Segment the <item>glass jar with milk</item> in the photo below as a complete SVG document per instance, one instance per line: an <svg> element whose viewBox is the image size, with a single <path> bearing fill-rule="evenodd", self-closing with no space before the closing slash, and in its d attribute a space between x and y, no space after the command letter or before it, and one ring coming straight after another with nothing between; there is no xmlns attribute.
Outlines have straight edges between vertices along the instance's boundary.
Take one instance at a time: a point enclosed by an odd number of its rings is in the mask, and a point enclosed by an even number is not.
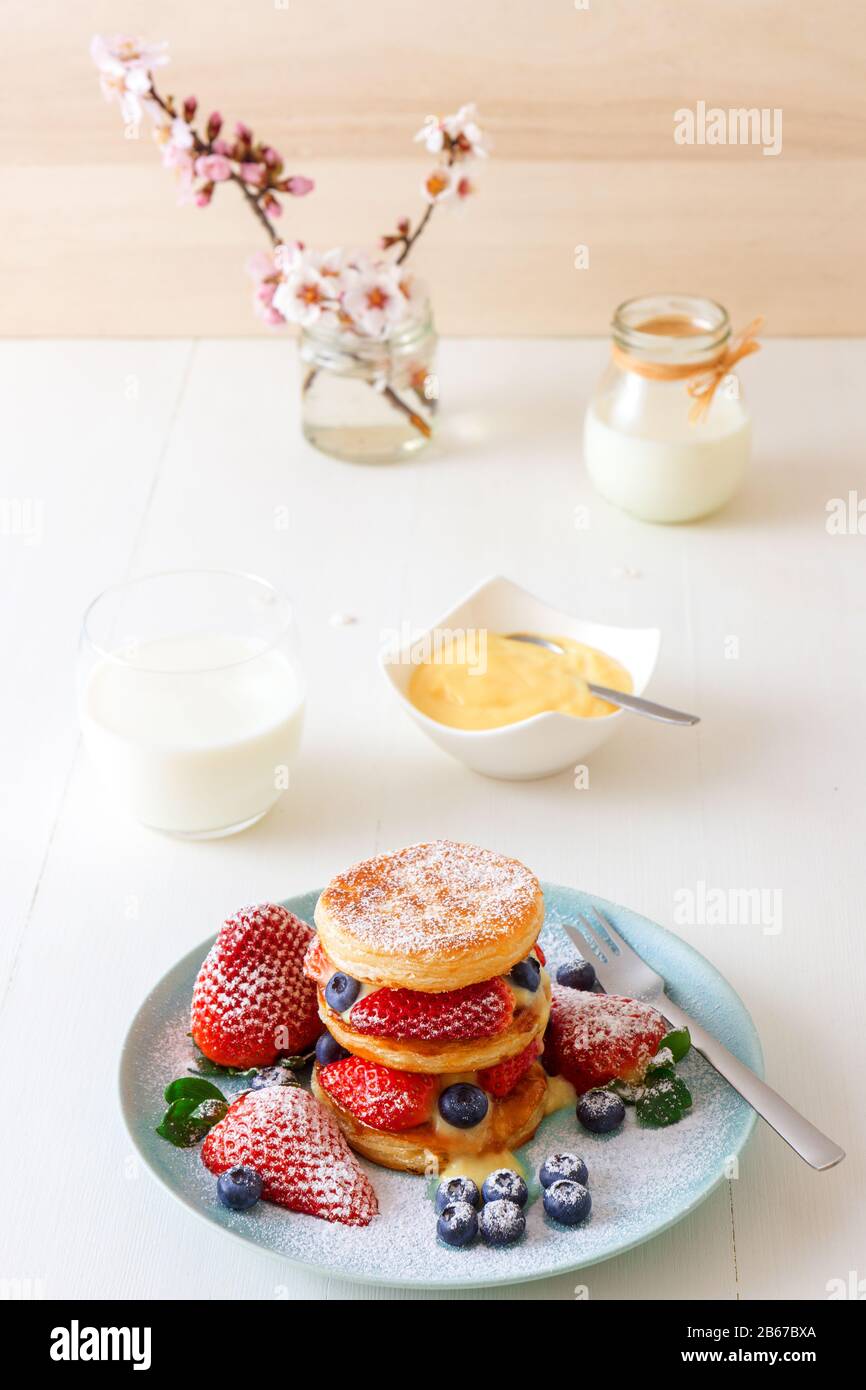
<svg viewBox="0 0 866 1390"><path fill-rule="evenodd" d="M142 577L106 590L88 607L82 630L79 665L79 711L85 743L107 789L123 807L146 826L188 838L209 838L230 834L252 825L271 808L286 787L298 752L303 719L304 697L292 610L287 600L262 578L222 571L178 571Z"/></svg>
<svg viewBox="0 0 866 1390"><path fill-rule="evenodd" d="M613 356L587 411L584 430L584 457L590 477L601 495L627 512L652 522L684 522L709 514L729 500L740 486L750 455L751 423L733 365L759 347L753 336L760 324L759 319L734 343L727 311L712 300L691 296L662 294L629 300L617 309L612 326Z"/></svg>

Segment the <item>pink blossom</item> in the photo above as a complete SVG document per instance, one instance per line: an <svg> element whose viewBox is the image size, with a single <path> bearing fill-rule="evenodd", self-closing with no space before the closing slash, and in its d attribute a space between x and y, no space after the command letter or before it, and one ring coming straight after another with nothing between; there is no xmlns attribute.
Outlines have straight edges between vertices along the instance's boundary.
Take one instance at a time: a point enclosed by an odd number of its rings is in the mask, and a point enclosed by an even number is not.
<svg viewBox="0 0 866 1390"><path fill-rule="evenodd" d="M402 290L395 267L382 264L370 270L352 274L348 278L348 286L342 298L342 308L359 332L372 338L381 339L388 337L405 317L407 312L407 299Z"/></svg>
<svg viewBox="0 0 866 1390"><path fill-rule="evenodd" d="M237 139L249 143L252 141L253 131L244 122L238 121L235 127L235 134Z"/></svg>
<svg viewBox="0 0 866 1390"><path fill-rule="evenodd" d="M278 218L282 216L283 212L282 204L270 193L266 193L261 201L261 207L266 214L273 218Z"/></svg>
<svg viewBox="0 0 866 1390"><path fill-rule="evenodd" d="M194 146L194 136L191 128L188 123L180 118L174 118L170 124L170 138L173 145L180 149L189 150Z"/></svg>
<svg viewBox="0 0 866 1390"><path fill-rule="evenodd" d="M252 162L241 163L239 172L244 182L249 185L257 187L262 187L265 183L267 175L267 170L264 164Z"/></svg>
<svg viewBox="0 0 866 1390"><path fill-rule="evenodd" d="M292 196L304 196L312 192L315 186L314 181L306 176L294 175L285 181L284 190Z"/></svg>
<svg viewBox="0 0 866 1390"><path fill-rule="evenodd" d="M212 146L212 150L214 154L220 155L228 157L230 155L231 145L225 140L220 138L213 141Z"/></svg>
<svg viewBox="0 0 866 1390"><path fill-rule="evenodd" d="M195 195L195 202L197 206L202 208L208 206L212 199L214 188L214 184L206 184L197 191Z"/></svg>
<svg viewBox="0 0 866 1390"><path fill-rule="evenodd" d="M143 104L151 90L150 68L160 65L168 61L165 44L147 44L142 40L119 35L107 37L98 35L93 38L90 48L91 57L99 70L101 90L106 101L119 101L123 120L128 124L138 124L142 118Z"/></svg>
<svg viewBox="0 0 866 1390"><path fill-rule="evenodd" d="M456 190L456 180L450 168L445 165L438 165L426 178L422 186L422 194L429 203L436 204L451 196Z"/></svg>
<svg viewBox="0 0 866 1390"><path fill-rule="evenodd" d="M273 302L276 292L283 280L278 261L283 248L278 246L273 252L261 250L253 254L247 261L246 270L256 283L254 294L254 306L257 316L270 326L279 327L285 323L285 318Z"/></svg>
<svg viewBox="0 0 866 1390"><path fill-rule="evenodd" d="M207 180L212 183L227 181L231 176L232 171L230 162L223 154L215 153L208 155L200 155L195 162L195 171L198 176Z"/></svg>
<svg viewBox="0 0 866 1390"><path fill-rule="evenodd" d="M194 174L194 158L188 149L178 146L169 138L163 147L162 160L164 167L173 171L178 179L179 187L179 199L181 203L188 202L191 196Z"/></svg>
<svg viewBox="0 0 866 1390"><path fill-rule="evenodd" d="M414 138L423 143L430 153L438 154L445 150L450 151L452 158L457 159L472 156L485 156L487 152L483 143L484 137L478 125L475 103L463 105L457 112L440 119L431 115L426 117L424 125Z"/></svg>

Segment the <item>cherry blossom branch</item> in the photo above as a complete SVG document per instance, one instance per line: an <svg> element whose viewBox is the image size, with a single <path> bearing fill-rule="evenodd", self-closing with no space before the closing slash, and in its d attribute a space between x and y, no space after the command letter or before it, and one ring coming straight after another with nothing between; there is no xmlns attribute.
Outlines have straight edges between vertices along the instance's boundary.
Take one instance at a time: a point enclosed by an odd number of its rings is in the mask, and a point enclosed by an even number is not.
<svg viewBox="0 0 866 1390"><path fill-rule="evenodd" d="M284 243L261 205L259 198L263 196L264 191L256 196L237 171L232 170L226 181L233 182L238 186L251 209L263 227L274 249ZM150 84L149 98L172 120L177 119L177 114L170 102L162 98L158 92L152 74L149 74ZM214 140L203 140L197 131L187 122L197 156L209 156L215 153Z"/></svg>
<svg viewBox="0 0 866 1390"><path fill-rule="evenodd" d="M434 203L430 203L414 232L405 238L403 248L396 260L396 265L401 265L406 259L415 243L424 231L433 213L435 205Z"/></svg>
<svg viewBox="0 0 866 1390"><path fill-rule="evenodd" d="M203 133L192 125L199 104L192 95L180 103L158 92L152 71L168 61L167 45L119 35L108 37L96 35L89 46L105 100L119 102L125 124L137 126L145 110L152 110L164 166L177 172L183 190L202 208L210 204L218 183L235 183L268 238L270 250L253 255L247 269L257 282L256 309L269 324L295 322L308 328L325 312L363 340L386 343L421 306L423 291L416 277L398 271L429 224L435 205L455 194L462 198L472 191L471 181L452 167L486 151L472 104L443 119L429 115L417 137L438 160L424 181L423 192L428 204L413 231L408 217L398 223L395 233L382 238L382 250L397 249L394 259L376 261L362 254L346 257L334 251L321 255L306 251L301 242L287 247L272 221L283 212L277 193L300 197L313 190L312 180L300 175L286 176L281 155L239 121L230 140L220 137L223 121L218 111L209 115ZM366 380L424 436L430 437L430 424L377 372ZM426 400L427 370L420 366L411 371L408 386L423 407L435 408ZM309 390L319 372L315 367L307 375L302 389ZM365 357L360 351L349 358L363 366Z"/></svg>

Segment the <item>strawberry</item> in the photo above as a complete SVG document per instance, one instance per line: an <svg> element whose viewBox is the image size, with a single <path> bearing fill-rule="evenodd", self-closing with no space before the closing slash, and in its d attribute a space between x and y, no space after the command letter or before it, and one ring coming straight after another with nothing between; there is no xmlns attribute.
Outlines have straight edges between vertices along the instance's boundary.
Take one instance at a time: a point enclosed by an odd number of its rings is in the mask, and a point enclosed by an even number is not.
<svg viewBox="0 0 866 1390"><path fill-rule="evenodd" d="M226 920L200 970L192 994L191 1033L196 1044L211 1061L221 1065L242 1068L272 1065L279 1054L304 1052L321 1032L314 985L302 975L304 954L313 935L310 928L283 907L271 903L245 908Z"/></svg>
<svg viewBox="0 0 866 1390"><path fill-rule="evenodd" d="M494 1036L506 1028L513 1017L514 1003L512 992L501 978L494 979L459 989L437 993L425 993L403 989L378 989L354 1004L349 1015L349 1023L357 1032L381 1037L427 1041L477 1039Z"/></svg>
<svg viewBox="0 0 866 1390"><path fill-rule="evenodd" d="M667 1030L666 1023L657 1011L643 1002L623 997L576 990L554 984L552 991L552 1010L545 1042L545 1064L550 1072L558 1071L574 1085L579 1094L617 1079L634 1082L642 1079L647 1065Z"/></svg>
<svg viewBox="0 0 866 1390"><path fill-rule="evenodd" d="M496 1098L504 1098L513 1090L541 1053L543 1047L538 1039L531 1042L524 1050L515 1056L507 1059L492 1067L481 1070L478 1074L478 1085Z"/></svg>
<svg viewBox="0 0 866 1390"><path fill-rule="evenodd" d="M207 1134L202 1147L202 1160L211 1172L219 1174L237 1165L252 1167L263 1179L262 1197L289 1209L350 1226L367 1226L379 1210L374 1190L346 1142L336 1122L314 1096L297 1086L275 1086L245 1093L232 1104L224 1118Z"/></svg>
<svg viewBox="0 0 866 1390"><path fill-rule="evenodd" d="M423 1123L430 1118L438 1083L436 1077L396 1070L352 1055L328 1065L317 1072L318 1084L338 1106L346 1110L363 1123L377 1129L394 1132L412 1128Z"/></svg>
<svg viewBox="0 0 866 1390"><path fill-rule="evenodd" d="M325 953L318 935L313 935L305 955L303 965L303 973L309 979L323 986L334 972L334 968Z"/></svg>

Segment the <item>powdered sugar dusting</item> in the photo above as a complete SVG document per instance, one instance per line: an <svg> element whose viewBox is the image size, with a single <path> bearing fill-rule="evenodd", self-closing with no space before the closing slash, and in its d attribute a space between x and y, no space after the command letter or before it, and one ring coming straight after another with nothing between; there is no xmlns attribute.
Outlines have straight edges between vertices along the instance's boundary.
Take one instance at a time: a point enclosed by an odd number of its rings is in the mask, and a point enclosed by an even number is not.
<svg viewBox="0 0 866 1390"><path fill-rule="evenodd" d="M410 846L360 863L333 879L321 896L321 904L340 926L352 933L359 942L380 953L434 958L443 950L465 948L506 935L533 913L540 889L536 877L520 862L474 845L444 840Z"/></svg>
<svg viewBox="0 0 866 1390"><path fill-rule="evenodd" d="M497 1250L478 1241L467 1249L449 1249L436 1239L434 1210L423 1178L390 1172L362 1159L359 1164L373 1182L381 1214L365 1229L331 1224L262 1201L248 1213L233 1213L217 1204L215 1181L194 1150L176 1150L152 1133L164 1109L161 1092L168 1080L183 1074L190 1061L190 1043L186 1035L189 997L200 959L193 955L174 969L143 1008L133 1028L124 1065L125 1109L136 1143L151 1166L180 1197L232 1233L311 1268L350 1280L379 1282L408 1287L460 1287L516 1282L585 1266L637 1244L683 1215L722 1179L731 1156L739 1152L754 1123L751 1109L693 1052L678 1069L694 1095L694 1106L678 1125L656 1131L639 1126L631 1107L619 1132L599 1137L581 1130L570 1107L548 1118L518 1156L532 1175L551 1152L578 1152L588 1164L593 1207L589 1221L569 1230L548 1220L538 1195L526 1209L527 1233L517 1244ZM673 997L749 1064L760 1068L760 1053L743 1006L712 968L675 939L635 914L598 902L618 928L668 980ZM573 947L554 925L590 908L594 900L573 890L544 885L548 924L541 940L553 969L573 956ZM289 902L291 909L308 921L317 895L313 893ZM244 1081L216 1078L225 1094L238 1094ZM225 1244L225 1267L231 1269L232 1249Z"/></svg>
<svg viewBox="0 0 866 1390"><path fill-rule="evenodd" d="M201 1160L212 1173L219 1174L236 1165L250 1165L264 1178L263 1198L293 1210L352 1226L367 1226L377 1213L375 1192L333 1119L315 1097L298 1087L276 1086L246 1093L233 1103L224 1119L209 1132L202 1145Z"/></svg>
<svg viewBox="0 0 866 1390"><path fill-rule="evenodd" d="M497 977L491 980L436 994L421 994L407 989L380 989L366 996L353 1006L349 1014L349 1023L358 1033L402 1040L469 1040L493 1037L508 1027L514 1015L514 996L505 981Z"/></svg>
<svg viewBox="0 0 866 1390"><path fill-rule="evenodd" d="M199 973L194 988L191 1015L191 1031L203 1053L220 1064L238 1066L265 1065L274 1061L279 1052L303 1051L321 1032L314 985L303 972L304 956L314 937L310 927L282 906L268 903L242 909L226 920Z"/></svg>
<svg viewBox="0 0 866 1390"><path fill-rule="evenodd" d="M580 1092L618 1077L629 1081L642 1078L647 1063L655 1053L658 1043L667 1031L667 1026L656 1010L644 1002L615 995L588 992L553 984L551 1022L546 1054L550 1070L558 1069Z"/></svg>

